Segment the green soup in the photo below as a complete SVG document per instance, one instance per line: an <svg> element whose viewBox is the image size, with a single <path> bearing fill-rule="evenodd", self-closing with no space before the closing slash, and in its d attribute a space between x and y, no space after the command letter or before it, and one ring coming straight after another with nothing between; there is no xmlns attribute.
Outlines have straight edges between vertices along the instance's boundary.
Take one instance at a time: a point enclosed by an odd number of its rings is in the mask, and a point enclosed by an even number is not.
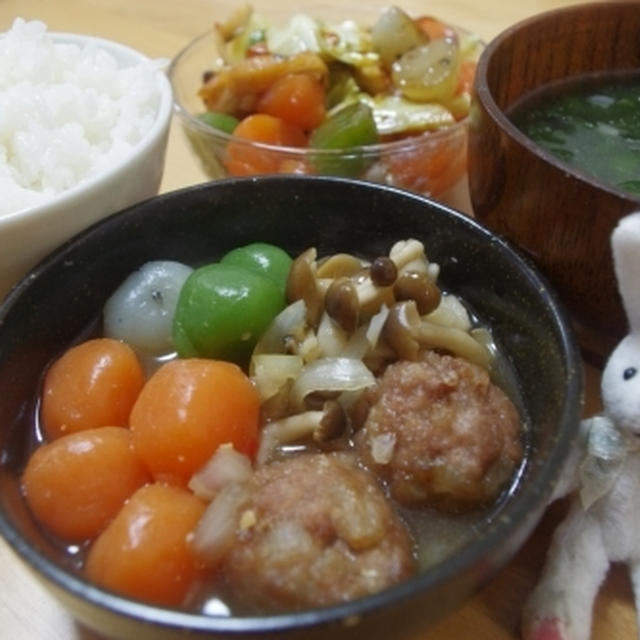
<svg viewBox="0 0 640 640"><path fill-rule="evenodd" d="M640 197L640 72L635 71L610 75L590 75L549 85L527 95L513 106L509 114L514 124L539 145L572 167L592 175L604 182Z"/></svg>

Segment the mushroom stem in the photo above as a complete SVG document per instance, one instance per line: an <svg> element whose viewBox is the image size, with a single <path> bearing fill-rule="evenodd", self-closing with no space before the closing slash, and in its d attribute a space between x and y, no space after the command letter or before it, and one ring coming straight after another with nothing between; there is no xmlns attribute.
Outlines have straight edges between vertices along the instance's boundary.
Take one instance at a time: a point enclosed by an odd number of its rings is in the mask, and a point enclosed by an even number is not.
<svg viewBox="0 0 640 640"><path fill-rule="evenodd" d="M437 325L424 320L420 316L414 301L406 301L395 304L390 311L384 329L384 334L387 341L401 359L417 360L421 349L427 348L444 350L482 367L488 369L491 362L491 354L487 348L478 342L469 334L457 328Z"/></svg>
<svg viewBox="0 0 640 640"><path fill-rule="evenodd" d="M256 459L259 465L264 464L268 461L277 447L286 444L310 438L317 442L324 442L339 437L344 432L346 425L346 418L344 410L336 400L327 400L321 410L310 410L274 421L266 425L262 431L259 448Z"/></svg>
<svg viewBox="0 0 640 640"><path fill-rule="evenodd" d="M286 296L289 303L302 299L306 303L307 321L311 326L315 326L321 315L323 302L323 294L320 290L315 272L315 263L317 256L317 252L315 248L309 248L297 257L293 262L291 266L287 282Z"/></svg>
<svg viewBox="0 0 640 640"><path fill-rule="evenodd" d="M423 260L426 267L427 259L423 243L415 239L411 239L399 241L393 245L389 253L389 256L396 266L399 271L411 263L417 260Z"/></svg>

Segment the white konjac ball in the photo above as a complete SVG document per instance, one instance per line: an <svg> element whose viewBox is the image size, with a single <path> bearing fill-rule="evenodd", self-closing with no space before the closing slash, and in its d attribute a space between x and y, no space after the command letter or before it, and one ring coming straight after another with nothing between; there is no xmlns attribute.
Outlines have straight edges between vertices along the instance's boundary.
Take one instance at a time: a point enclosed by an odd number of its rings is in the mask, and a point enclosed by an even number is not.
<svg viewBox="0 0 640 640"><path fill-rule="evenodd" d="M176 261L152 261L146 263L138 270L132 273L118 288L107 301L104 308L104 332L106 336L122 340L135 348L155 354L164 354L173 350L172 339L172 323L180 291L184 282L194 269Z"/></svg>

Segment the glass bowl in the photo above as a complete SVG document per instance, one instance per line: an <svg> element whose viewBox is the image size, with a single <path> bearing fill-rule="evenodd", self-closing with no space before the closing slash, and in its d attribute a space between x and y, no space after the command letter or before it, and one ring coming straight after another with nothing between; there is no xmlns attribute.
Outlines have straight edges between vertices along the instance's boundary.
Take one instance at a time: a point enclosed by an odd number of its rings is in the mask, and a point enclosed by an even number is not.
<svg viewBox="0 0 640 640"><path fill-rule="evenodd" d="M467 144L469 115L440 128L402 138L344 149L325 149L278 146L250 141L214 128L199 120L199 116L207 109L198 93L203 84L203 76L221 56L221 47L210 29L194 39L174 57L168 72L174 93L175 109L190 145L198 157L206 174L213 179L257 173L317 173L362 179L404 188L434 198L454 207L470 210L467 193ZM334 7L302 8L305 15L313 16L333 25L349 19L361 25L373 25L380 9L357 9L341 10ZM483 44L464 29L450 26L455 33L465 38L473 59L479 58ZM290 17L279 11L261 8L259 13L275 25L285 24ZM234 157L251 158L252 170L238 169ZM348 176L333 168L351 166Z"/></svg>

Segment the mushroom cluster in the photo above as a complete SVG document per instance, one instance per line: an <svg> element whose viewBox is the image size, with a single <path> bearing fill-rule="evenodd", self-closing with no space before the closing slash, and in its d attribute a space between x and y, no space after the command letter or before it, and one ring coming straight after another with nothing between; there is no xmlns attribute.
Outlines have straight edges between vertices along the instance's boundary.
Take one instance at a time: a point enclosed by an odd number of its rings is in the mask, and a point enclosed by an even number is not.
<svg viewBox="0 0 640 640"><path fill-rule="evenodd" d="M367 391L377 385L377 378L389 363L399 360L417 360L425 350L433 349L456 355L488 369L493 356L487 332L474 326L467 310L459 299L441 291L438 285L439 265L428 260L423 243L413 238L394 243L387 254L368 261L342 252L321 258L313 247L301 253L293 262L287 284L287 307L278 315L257 344L251 360L251 374L262 398L264 427L258 457L258 464L270 461L283 446L308 442L322 448L337 446L361 420L354 418L362 409Z"/></svg>

